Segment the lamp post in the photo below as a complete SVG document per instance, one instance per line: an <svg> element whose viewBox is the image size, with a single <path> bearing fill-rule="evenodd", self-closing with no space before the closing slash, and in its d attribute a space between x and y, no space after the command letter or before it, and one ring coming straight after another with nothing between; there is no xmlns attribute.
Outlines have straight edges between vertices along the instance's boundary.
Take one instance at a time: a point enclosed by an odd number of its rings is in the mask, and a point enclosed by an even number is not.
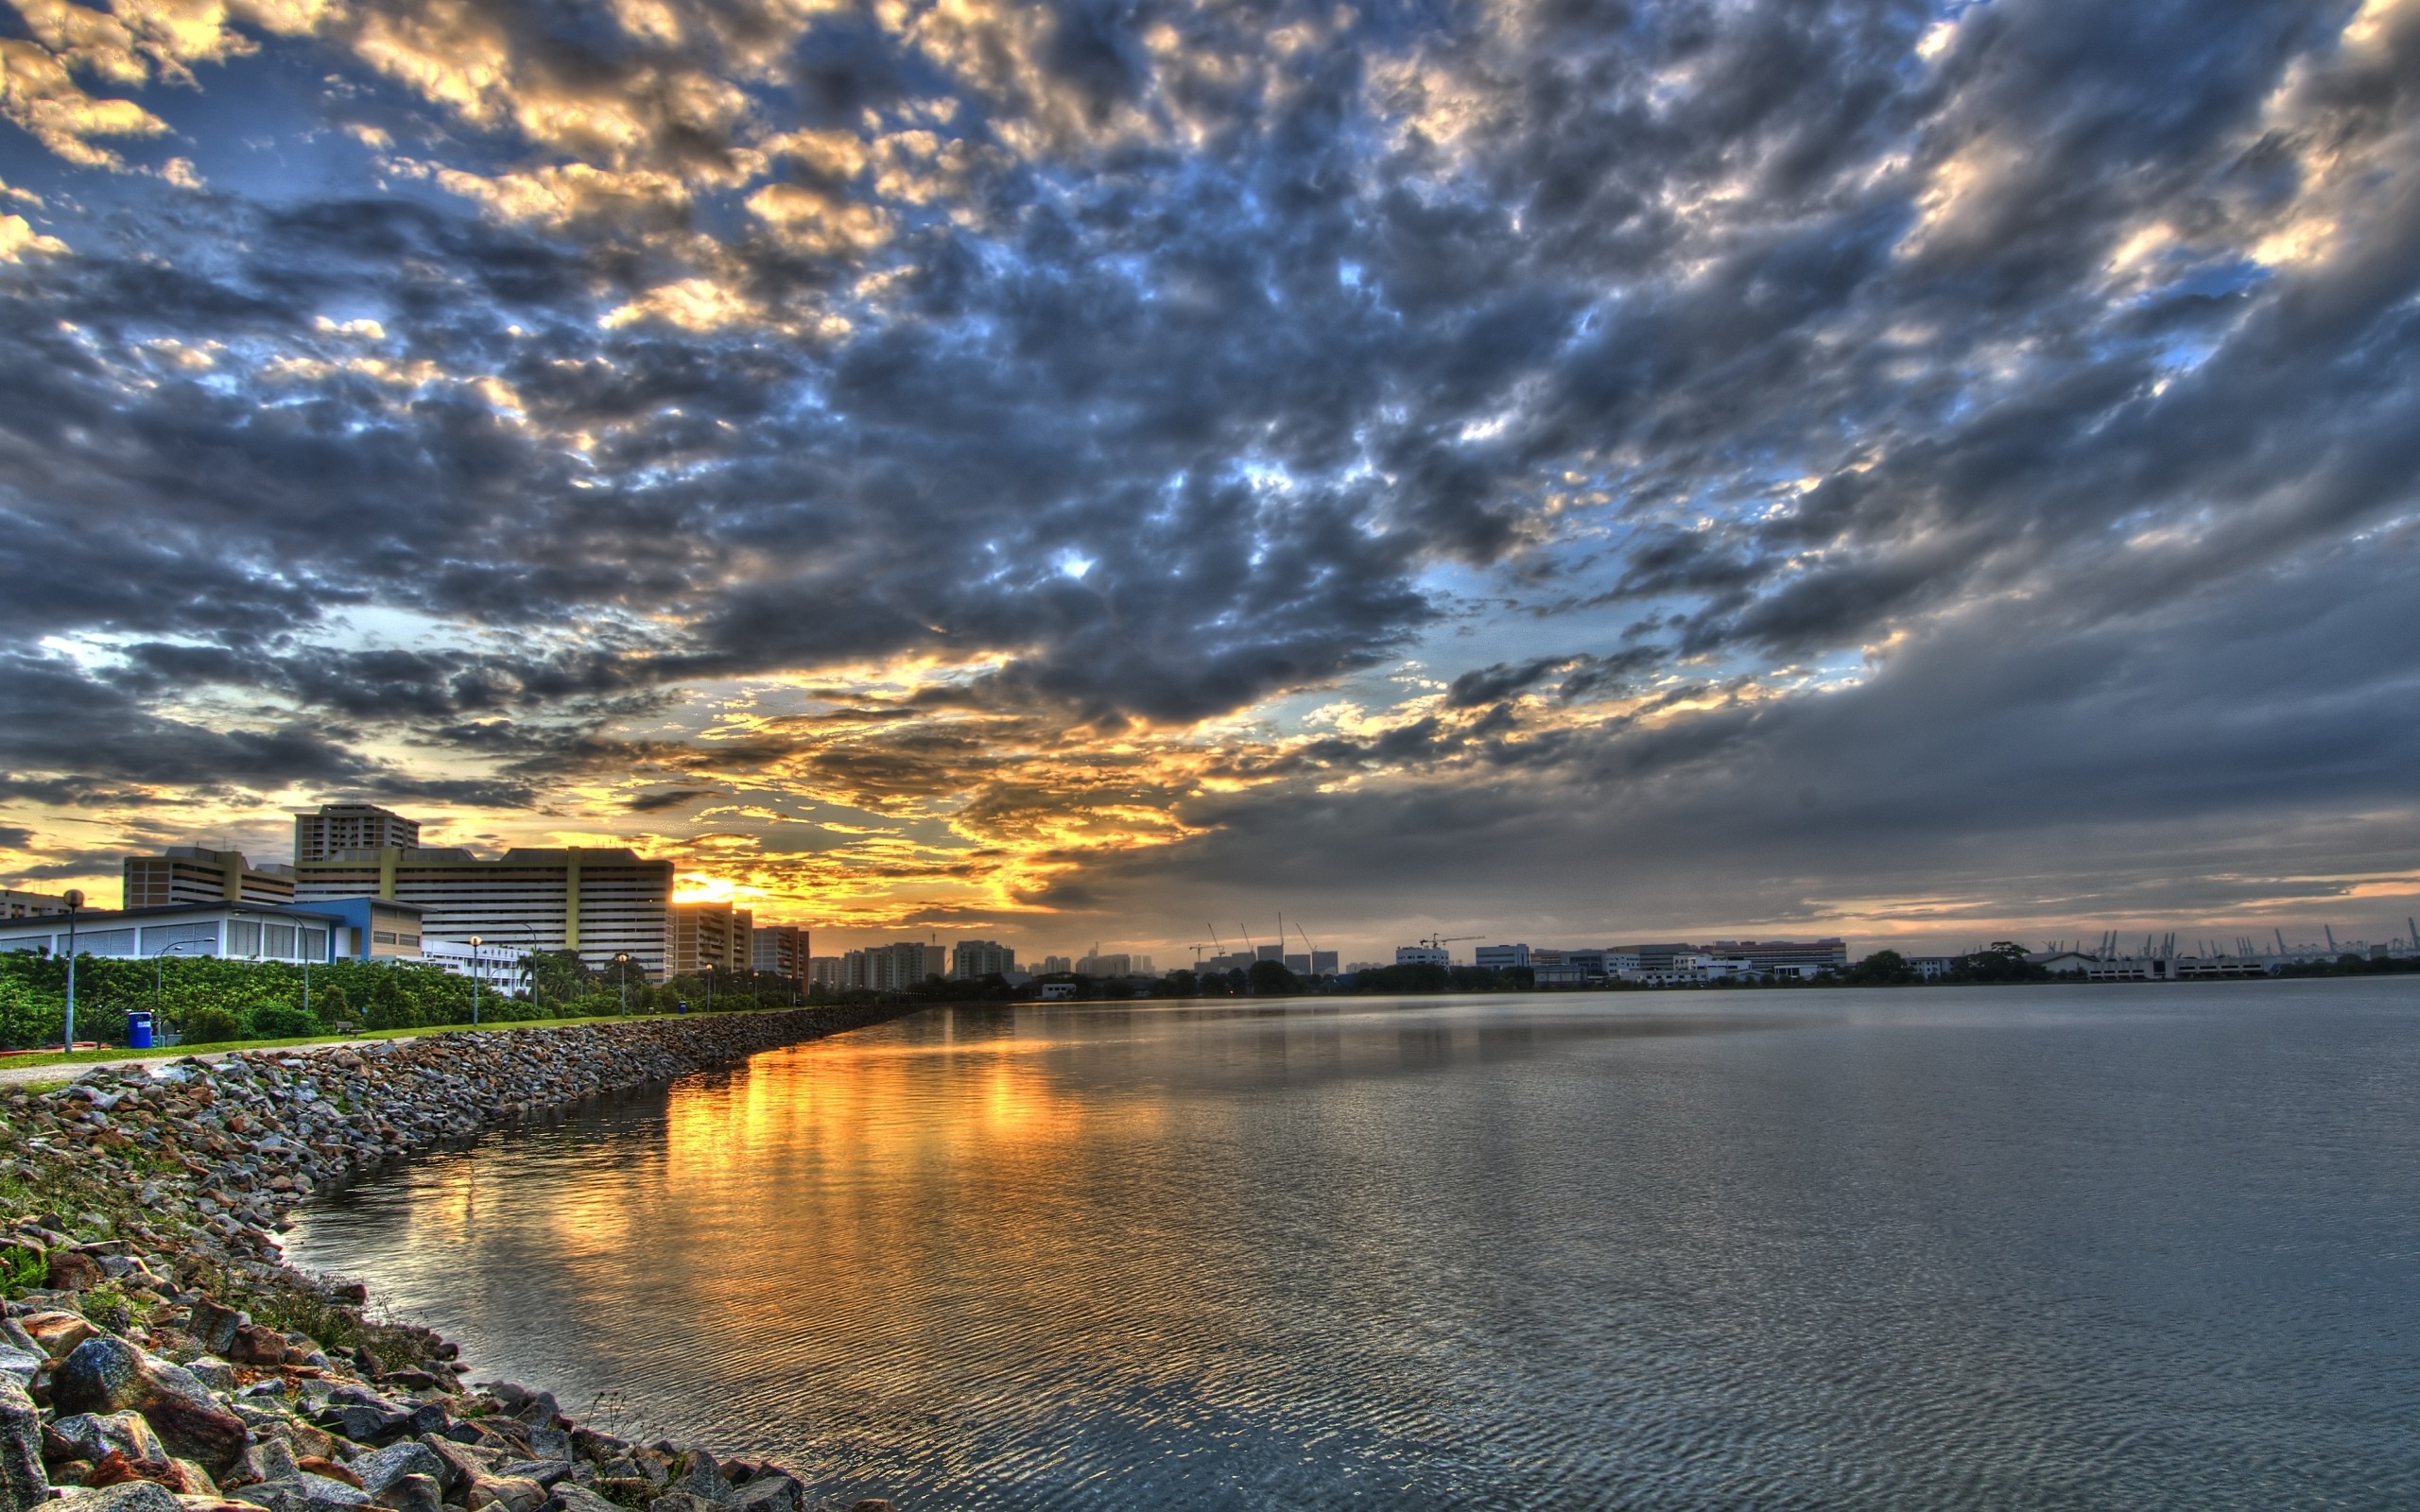
<svg viewBox="0 0 2420 1512"><path fill-rule="evenodd" d="M472 953L469 964L474 991L474 1012L472 1023L474 1028L478 1027L480 1022L479 1000L480 980L479 975L479 951L483 941L480 936L473 935L467 941Z"/></svg>
<svg viewBox="0 0 2420 1512"><path fill-rule="evenodd" d="M627 1017L627 968L630 958L628 953L619 953L614 957L617 967L617 977L620 992L620 1014Z"/></svg>
<svg viewBox="0 0 2420 1512"><path fill-rule="evenodd" d="M86 897L80 889L69 889L62 896L69 916L69 928L65 994L63 1051L72 1054L75 1046L76 971L77 954L76 932L78 912L83 905Z"/></svg>
<svg viewBox="0 0 2420 1512"><path fill-rule="evenodd" d="M710 1014L713 1012L713 1000L715 963L707 962L702 970L705 990L705 1011Z"/></svg>
<svg viewBox="0 0 2420 1512"><path fill-rule="evenodd" d="M180 940L170 942L154 952L155 967L155 1020L164 1026L164 958L166 954L181 953L187 942Z"/></svg>

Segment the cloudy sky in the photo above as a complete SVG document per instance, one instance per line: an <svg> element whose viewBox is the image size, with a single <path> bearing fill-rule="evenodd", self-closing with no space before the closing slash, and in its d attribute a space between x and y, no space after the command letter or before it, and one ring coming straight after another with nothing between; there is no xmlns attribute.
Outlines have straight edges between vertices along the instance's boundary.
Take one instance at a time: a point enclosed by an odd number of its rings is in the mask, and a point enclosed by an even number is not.
<svg viewBox="0 0 2420 1512"><path fill-rule="evenodd" d="M2420 3L1794 0L9 0L0 30L0 882L115 894L119 854L197 839L284 860L294 805L364 796L424 817L450 844L635 844L838 946L908 929L1158 954L1290 919L1350 958L1430 931L1562 944L1816 930L1925 946L2135 931L2400 935L2420 873Z"/></svg>

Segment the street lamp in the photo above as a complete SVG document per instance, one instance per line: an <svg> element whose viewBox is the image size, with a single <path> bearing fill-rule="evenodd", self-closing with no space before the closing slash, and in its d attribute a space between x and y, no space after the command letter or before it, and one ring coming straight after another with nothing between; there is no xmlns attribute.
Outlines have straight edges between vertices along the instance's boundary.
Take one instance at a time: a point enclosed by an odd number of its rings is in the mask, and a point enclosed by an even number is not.
<svg viewBox="0 0 2420 1512"><path fill-rule="evenodd" d="M614 957L618 969L617 975L620 991L620 1014L627 1017L627 967L631 958L627 953L619 953Z"/></svg>
<svg viewBox="0 0 2420 1512"><path fill-rule="evenodd" d="M473 1027L476 1028L480 1022L479 1005L479 950L483 942L481 936L475 935L468 938L467 942L471 950L470 971L474 988L474 1005Z"/></svg>
<svg viewBox="0 0 2420 1512"><path fill-rule="evenodd" d="M713 1001L715 963L707 962L702 970L705 990L705 1011L711 1015L713 1009Z"/></svg>
<svg viewBox="0 0 2420 1512"><path fill-rule="evenodd" d="M155 965L155 1019L164 1027L164 955L172 953L182 953L187 941L179 940L170 942L154 952Z"/></svg>
<svg viewBox="0 0 2420 1512"><path fill-rule="evenodd" d="M65 998L63 1051L72 1055L75 1045L76 970L77 954L76 934L78 911L83 906L85 896L80 889L69 889L62 896L68 913L69 924Z"/></svg>

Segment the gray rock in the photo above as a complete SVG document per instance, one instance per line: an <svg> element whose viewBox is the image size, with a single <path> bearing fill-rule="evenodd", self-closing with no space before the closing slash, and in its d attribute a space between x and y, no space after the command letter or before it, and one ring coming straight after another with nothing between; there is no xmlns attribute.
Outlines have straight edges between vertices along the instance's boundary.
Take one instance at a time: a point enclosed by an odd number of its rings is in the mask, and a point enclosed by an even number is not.
<svg viewBox="0 0 2420 1512"><path fill-rule="evenodd" d="M25 1512L48 1499L47 1482L41 1454L42 1428L41 1416L23 1385L12 1377L0 1377L0 1512Z"/></svg>
<svg viewBox="0 0 2420 1512"><path fill-rule="evenodd" d="M232 1363L212 1354L204 1354L189 1362L186 1366L203 1383L215 1391L233 1391L239 1385Z"/></svg>
<svg viewBox="0 0 2420 1512"><path fill-rule="evenodd" d="M442 1512L441 1491L439 1480L427 1475L415 1473L400 1476L377 1492L374 1498L378 1504L397 1512Z"/></svg>
<svg viewBox="0 0 2420 1512"><path fill-rule="evenodd" d="M425 1435L419 1441L437 1457L442 1468L441 1483L449 1500L459 1502L475 1480L490 1473L497 1457L489 1452L437 1435Z"/></svg>
<svg viewBox="0 0 2420 1512"><path fill-rule="evenodd" d="M708 1451L699 1450L693 1453L689 1473L672 1485L674 1491L684 1491L701 1500L719 1506L731 1507L736 1501L735 1490L724 1476L716 1458Z"/></svg>
<svg viewBox="0 0 2420 1512"><path fill-rule="evenodd" d="M333 1508L371 1505L364 1493L339 1481L307 1472L291 1477L239 1487L230 1495L273 1512L329 1512Z"/></svg>
<svg viewBox="0 0 2420 1512"><path fill-rule="evenodd" d="M130 1408L141 1413L175 1454L199 1461L215 1473L230 1468L240 1455L249 1438L243 1421L222 1406L190 1371L151 1355L122 1339L105 1333L84 1341L52 1372L51 1401L60 1414L109 1413Z"/></svg>
<svg viewBox="0 0 2420 1512"><path fill-rule="evenodd" d="M249 1447L227 1479L244 1482L260 1482L290 1479L302 1473L292 1449L282 1437L265 1436L260 1441Z"/></svg>
<svg viewBox="0 0 2420 1512"><path fill-rule="evenodd" d="M718 1504L685 1490L674 1490L658 1497L649 1503L648 1512L717 1512Z"/></svg>
<svg viewBox="0 0 2420 1512"><path fill-rule="evenodd" d="M113 1450L131 1460L164 1461L173 1456L145 1418L136 1413L127 1412L104 1416L78 1414L60 1418L52 1424L53 1432L76 1447L77 1456L96 1462Z"/></svg>
<svg viewBox="0 0 2420 1512"><path fill-rule="evenodd" d="M175 1494L156 1483L137 1480L121 1483L102 1488L75 1492L58 1504L62 1512L185 1512Z"/></svg>
<svg viewBox="0 0 2420 1512"><path fill-rule="evenodd" d="M473 1483L468 1493L467 1505L471 1512L479 1512L487 1506L499 1506L507 1512L539 1512L550 1498L547 1490L533 1481L518 1477L480 1477Z"/></svg>
<svg viewBox="0 0 2420 1512"><path fill-rule="evenodd" d="M356 1442L374 1445L389 1444L405 1435L411 1429L411 1417L406 1413L382 1411L375 1407L355 1403L332 1402L312 1415L312 1420L317 1426Z"/></svg>
<svg viewBox="0 0 2420 1512"><path fill-rule="evenodd" d="M349 1468L373 1497L406 1475L421 1475L441 1486L446 1478L446 1465L434 1451L418 1442L404 1441L357 1457Z"/></svg>
<svg viewBox="0 0 2420 1512"><path fill-rule="evenodd" d="M752 1477L737 1490L735 1504L739 1512L802 1512L804 1505L804 1486L784 1471L768 1471Z"/></svg>
<svg viewBox="0 0 2420 1512"><path fill-rule="evenodd" d="M573 1474L575 1467L573 1461L545 1459L527 1460L508 1460L496 1466L492 1474L504 1477L518 1477L531 1480L549 1489Z"/></svg>
<svg viewBox="0 0 2420 1512"><path fill-rule="evenodd" d="M185 1331L214 1354L222 1354L233 1347L237 1331L252 1322L248 1314L226 1308L205 1297L193 1305Z"/></svg>
<svg viewBox="0 0 2420 1512"><path fill-rule="evenodd" d="M559 1512L628 1512L613 1502L592 1490L575 1484L563 1484L555 1488L550 1507Z"/></svg>

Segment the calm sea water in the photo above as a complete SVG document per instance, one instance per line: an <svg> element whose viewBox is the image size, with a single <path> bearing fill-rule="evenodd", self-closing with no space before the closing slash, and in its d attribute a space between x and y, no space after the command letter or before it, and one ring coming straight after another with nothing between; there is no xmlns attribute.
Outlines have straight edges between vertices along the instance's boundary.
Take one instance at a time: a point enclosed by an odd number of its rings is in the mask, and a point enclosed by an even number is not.
<svg viewBox="0 0 2420 1512"><path fill-rule="evenodd" d="M2420 979L2196 987L1579 996L1223 1007L1141 1005L933 1011L418 1162L309 1215L289 1245L302 1263L366 1279L397 1310L463 1341L475 1374L541 1383L604 1425L775 1453L835 1495L890 1495L908 1508L2377 1508L2420 1505Z"/></svg>

